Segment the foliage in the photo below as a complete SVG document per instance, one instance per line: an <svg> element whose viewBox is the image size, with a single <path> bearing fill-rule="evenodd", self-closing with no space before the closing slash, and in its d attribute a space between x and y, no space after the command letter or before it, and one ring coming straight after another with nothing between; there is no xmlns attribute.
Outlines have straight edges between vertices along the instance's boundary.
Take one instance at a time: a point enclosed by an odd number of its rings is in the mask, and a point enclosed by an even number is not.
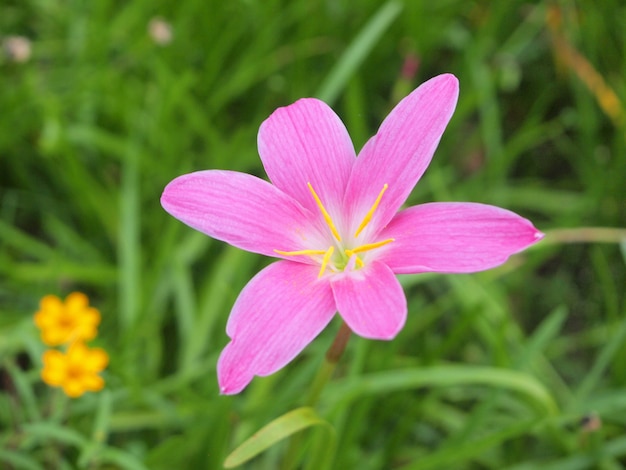
<svg viewBox="0 0 626 470"><path fill-rule="evenodd" d="M358 146L362 145L395 102L419 83L442 72L453 72L462 83L459 105L429 169L408 202L461 200L495 204L530 218L548 236L540 245L497 269L473 275L414 275L401 278L409 301L409 323L393 342L376 342L352 337L332 382L325 388L316 411L307 410L284 436L303 428L298 459L308 465L323 452L326 468L613 469L626 465L626 298L624 177L626 173L624 43L626 8L622 2L506 1L377 2L373 0L315 2L267 0L99 1L11 0L2 4L0 35L21 35L31 40L31 58L20 63L7 53L0 57L0 459L1 468L221 468L228 454L262 427L298 408L339 325L328 329L292 364L273 376L255 379L245 392L235 397L220 397L215 378L216 357L227 341L223 328L237 293L265 261L202 236L169 217L159 206L160 191L174 177L197 169L222 168L261 174L256 148L257 126L276 108L304 96L325 97L342 118ZM47 293L64 297L72 291L84 291L103 317L96 343L110 354L105 390L73 400L40 381L43 346L32 318ZM275 469L288 449L283 441L249 462L246 468ZM172 26L172 41L158 44L148 34L149 21L159 15Z"/></svg>

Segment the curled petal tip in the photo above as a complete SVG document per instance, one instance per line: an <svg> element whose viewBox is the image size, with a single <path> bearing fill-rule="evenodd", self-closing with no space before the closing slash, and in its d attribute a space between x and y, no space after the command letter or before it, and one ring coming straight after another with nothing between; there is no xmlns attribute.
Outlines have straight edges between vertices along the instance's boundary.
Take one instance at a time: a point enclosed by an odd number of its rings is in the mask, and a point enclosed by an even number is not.
<svg viewBox="0 0 626 470"><path fill-rule="evenodd" d="M454 74L450 73L445 73L441 74L434 78L436 78L442 80L446 80L458 84L458 79Z"/></svg>
<svg viewBox="0 0 626 470"><path fill-rule="evenodd" d="M220 395L232 395L240 393L252 380L253 376L237 367L236 365L229 363L229 358L224 354L228 349L228 345L218 363L218 384Z"/></svg>
<svg viewBox="0 0 626 470"><path fill-rule="evenodd" d="M220 395L232 395L240 393L250 382L251 378L248 380L243 380L236 381L231 378L227 377L218 377L218 383ZM229 381L229 383L224 383L225 381Z"/></svg>
<svg viewBox="0 0 626 470"><path fill-rule="evenodd" d="M450 73L446 73L435 76L423 84L429 84L441 86L448 88L452 92L458 96L459 82L458 78L454 75Z"/></svg>

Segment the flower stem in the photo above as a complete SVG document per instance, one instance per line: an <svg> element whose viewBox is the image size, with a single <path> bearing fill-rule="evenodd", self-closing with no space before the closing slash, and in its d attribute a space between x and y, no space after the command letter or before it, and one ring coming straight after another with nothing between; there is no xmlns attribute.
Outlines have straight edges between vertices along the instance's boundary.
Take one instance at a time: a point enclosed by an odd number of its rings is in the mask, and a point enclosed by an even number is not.
<svg viewBox="0 0 626 470"><path fill-rule="evenodd" d="M545 241L551 243L578 243L582 242L597 243L619 243L626 240L626 228L598 227L579 227L575 228L553 229L546 232Z"/></svg>
<svg viewBox="0 0 626 470"><path fill-rule="evenodd" d="M324 360L313 381L309 394L305 400L304 405L314 407L317 403L324 387L331 378L336 366L344 352L351 334L351 330L343 320L336 337L326 353ZM302 443L302 434L295 434L291 439L283 461L282 469L287 470L295 468Z"/></svg>
<svg viewBox="0 0 626 470"><path fill-rule="evenodd" d="M306 406L314 407L318 400L325 385L331 378L337 364L346 348L351 333L350 329L345 322L342 322L336 337L325 355L325 359L315 378L311 387L310 392L305 402Z"/></svg>

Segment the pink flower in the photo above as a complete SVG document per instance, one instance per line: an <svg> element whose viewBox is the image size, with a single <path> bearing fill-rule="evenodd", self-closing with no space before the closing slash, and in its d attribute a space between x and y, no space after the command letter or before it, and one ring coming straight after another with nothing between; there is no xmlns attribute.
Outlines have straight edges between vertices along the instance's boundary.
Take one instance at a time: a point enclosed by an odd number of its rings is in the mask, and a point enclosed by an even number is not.
<svg viewBox="0 0 626 470"><path fill-rule="evenodd" d="M408 303L395 274L432 272L467 273L488 269L504 263L508 257L535 243L543 236L529 221L505 209L477 203L430 203L399 210L425 171L455 107L458 95L458 82L455 76L445 73L421 85L397 105L357 156L344 124L326 104L316 99L303 99L275 111L259 128L258 150L271 184L254 176L237 172L213 170L196 172L176 178L165 189L160 203L170 214L199 231L245 250L283 259L258 272L240 294L231 312L226 331L231 340L221 354L218 364L218 380L222 394L238 393L256 376L267 376L286 365L325 328L337 311L354 333L370 339L393 339L405 324Z"/></svg>

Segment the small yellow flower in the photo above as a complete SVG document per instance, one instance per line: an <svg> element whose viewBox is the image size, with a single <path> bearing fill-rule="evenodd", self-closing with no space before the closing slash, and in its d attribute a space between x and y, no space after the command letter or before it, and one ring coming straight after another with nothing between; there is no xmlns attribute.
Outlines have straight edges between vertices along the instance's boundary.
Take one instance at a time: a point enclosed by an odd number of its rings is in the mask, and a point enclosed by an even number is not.
<svg viewBox="0 0 626 470"><path fill-rule="evenodd" d="M97 333L97 327L100 322L100 314L98 310L89 306L89 301L86 295L78 292L74 292L68 295L64 303L57 297L53 295L47 295L41 299L39 311L35 313L34 321L41 331L41 338L46 345L54 346L76 341L93 339Z"/></svg>
<svg viewBox="0 0 626 470"><path fill-rule="evenodd" d="M109 359L108 354L102 348L88 348L84 343L76 342L71 345L65 354L57 350L47 350L43 355L44 368L41 373L42 381L51 386L62 387L65 394L72 398L76 398L88 391L100 391L104 386L104 380L98 374L107 366Z"/></svg>

